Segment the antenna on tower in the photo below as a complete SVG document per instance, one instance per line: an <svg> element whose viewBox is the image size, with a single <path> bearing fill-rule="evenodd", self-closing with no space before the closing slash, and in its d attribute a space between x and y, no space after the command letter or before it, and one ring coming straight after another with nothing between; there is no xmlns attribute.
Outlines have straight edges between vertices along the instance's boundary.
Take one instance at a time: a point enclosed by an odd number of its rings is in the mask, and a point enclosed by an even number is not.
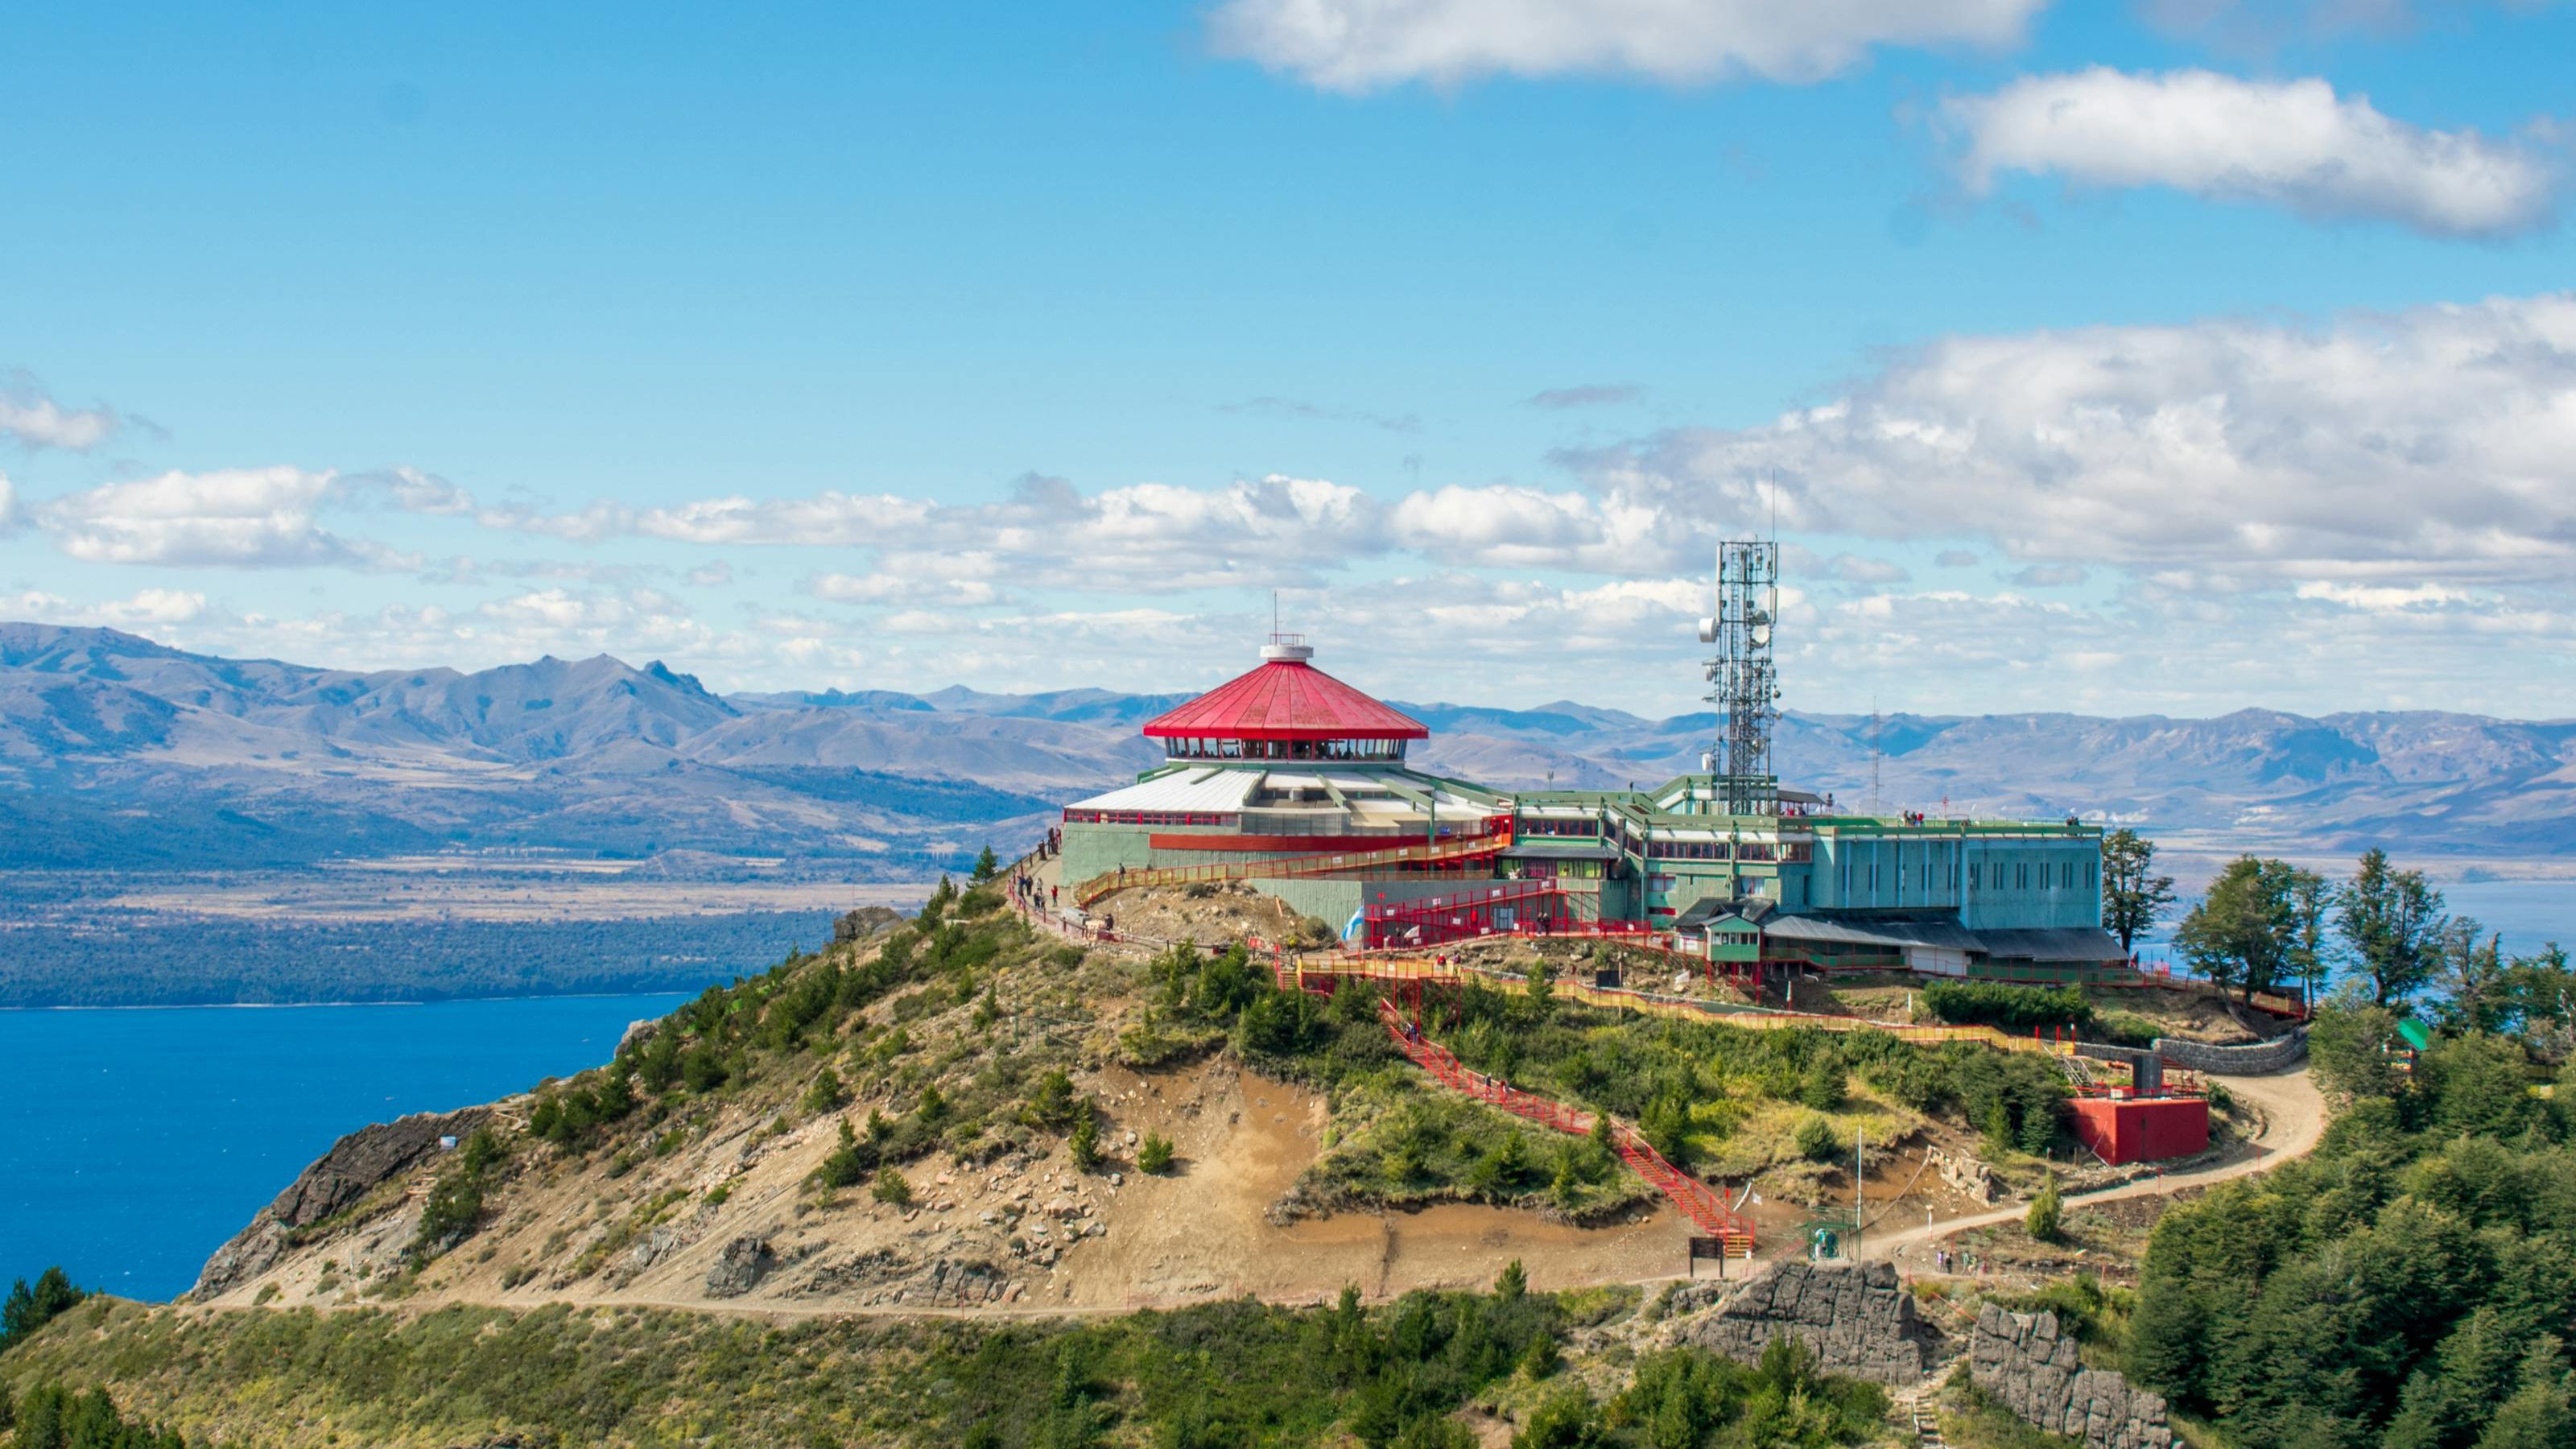
<svg viewBox="0 0 2576 1449"><path fill-rule="evenodd" d="M1770 757L1780 695L1773 658L1773 635L1779 607L1777 542L1741 540L1722 542L1717 550L1716 613L1700 621L1699 640L1719 646L1715 657L1705 661L1704 672L1713 689L1706 698L1720 707L1721 727L1709 755L1714 800L1722 814L1759 815L1777 813L1778 788Z"/></svg>

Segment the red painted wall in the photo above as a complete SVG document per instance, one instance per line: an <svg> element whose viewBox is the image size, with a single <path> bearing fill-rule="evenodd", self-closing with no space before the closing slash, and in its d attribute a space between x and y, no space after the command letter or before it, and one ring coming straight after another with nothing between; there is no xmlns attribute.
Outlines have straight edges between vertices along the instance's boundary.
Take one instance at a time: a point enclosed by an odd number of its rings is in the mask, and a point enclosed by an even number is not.
<svg viewBox="0 0 2576 1449"><path fill-rule="evenodd" d="M2206 1100L2194 1096L2138 1099L2080 1098L2073 1102L2075 1136L2111 1165L2186 1157L2204 1151L2208 1145L2208 1113Z"/></svg>

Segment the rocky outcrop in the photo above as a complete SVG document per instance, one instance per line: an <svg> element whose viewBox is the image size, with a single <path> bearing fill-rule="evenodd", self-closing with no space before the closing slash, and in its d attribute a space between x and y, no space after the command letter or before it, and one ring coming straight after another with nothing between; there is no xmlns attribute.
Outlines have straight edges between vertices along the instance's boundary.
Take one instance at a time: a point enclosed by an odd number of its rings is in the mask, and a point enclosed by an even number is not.
<svg viewBox="0 0 2576 1449"><path fill-rule="evenodd" d="M740 1297L755 1288L777 1262L767 1239L747 1234L729 1240L707 1273L705 1286L708 1296L718 1298Z"/></svg>
<svg viewBox="0 0 2576 1449"><path fill-rule="evenodd" d="M1705 1348L1744 1362L1757 1362L1774 1337L1785 1334L1805 1341L1826 1371L1898 1386L1919 1382L1928 1368L1933 1332L1917 1318L1913 1301L1891 1264L1814 1264L1793 1260L1777 1263L1742 1284L1700 1283L1677 1289L1668 1307L1679 1318L1671 1333L1673 1342Z"/></svg>
<svg viewBox="0 0 2576 1449"><path fill-rule="evenodd" d="M900 913L887 907L871 906L856 909L834 919L833 940L836 945L866 939L900 924L904 918Z"/></svg>
<svg viewBox="0 0 2576 1449"><path fill-rule="evenodd" d="M1926 1160L1946 1183L1979 1203L1992 1203L1999 1194L1990 1166L1970 1155L1949 1153L1936 1146L1926 1146Z"/></svg>
<svg viewBox="0 0 2576 1449"><path fill-rule="evenodd" d="M347 1135L301 1173L266 1209L272 1217L290 1227L305 1227L354 1205L377 1186L438 1152L441 1137L461 1137L485 1120L489 1109L477 1107L446 1114L413 1114L390 1123L374 1124Z"/></svg>
<svg viewBox="0 0 2576 1449"><path fill-rule="evenodd" d="M838 1262L823 1262L811 1275L788 1291L793 1295L852 1299L869 1306L897 1304L913 1307L969 1307L1018 1301L1024 1290L993 1262L979 1258L939 1258L926 1263L908 1262L888 1249L875 1249Z"/></svg>
<svg viewBox="0 0 2576 1449"><path fill-rule="evenodd" d="M201 1296L212 1296L261 1276L282 1261L293 1245L293 1233L262 1209L240 1233L216 1250L204 1266L193 1292Z"/></svg>
<svg viewBox="0 0 2576 1449"><path fill-rule="evenodd" d="M2062 1332L2054 1312L2021 1315L1989 1303L1981 1306L1971 1347L1971 1372L1975 1382L2019 1417L2043 1430L2080 1439L2091 1449L2170 1449L2175 1442L2162 1397L2130 1386L2120 1372L2083 1367L2075 1338Z"/></svg>
<svg viewBox="0 0 2576 1449"><path fill-rule="evenodd" d="M476 1107L445 1114L417 1114L350 1132L310 1165L238 1234L209 1257L193 1292L200 1297L219 1294L269 1271L295 1245L296 1231L323 1221L360 1203L381 1185L420 1166L439 1152L442 1138L460 1138L488 1119L489 1108Z"/></svg>

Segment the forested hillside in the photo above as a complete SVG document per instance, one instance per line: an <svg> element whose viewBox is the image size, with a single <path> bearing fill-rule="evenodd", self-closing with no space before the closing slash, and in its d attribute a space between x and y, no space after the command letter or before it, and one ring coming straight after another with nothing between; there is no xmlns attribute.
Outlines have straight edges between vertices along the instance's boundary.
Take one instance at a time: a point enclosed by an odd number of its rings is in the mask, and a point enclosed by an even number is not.
<svg viewBox="0 0 2576 1449"><path fill-rule="evenodd" d="M2128 1366L2247 1445L2510 1449L2576 1443L2572 1341L2576 1328L2576 1068L2557 1073L2554 1097L2540 1097L2523 1043L2498 1032L2474 1031L2444 1040L2406 1072L2392 1014L2357 1002L2321 1020L2315 1034L2318 1071L2351 1099L2314 1156L2217 1191L2163 1219L2147 1254Z"/></svg>

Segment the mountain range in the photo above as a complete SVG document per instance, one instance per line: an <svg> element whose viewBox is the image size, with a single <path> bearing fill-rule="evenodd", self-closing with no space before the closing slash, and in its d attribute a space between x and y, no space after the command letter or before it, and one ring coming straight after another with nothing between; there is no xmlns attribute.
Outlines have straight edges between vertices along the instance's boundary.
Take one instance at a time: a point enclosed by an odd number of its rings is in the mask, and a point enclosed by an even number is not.
<svg viewBox="0 0 2576 1449"><path fill-rule="evenodd" d="M968 690L718 694L660 663L550 659L485 670L349 671L193 654L115 630L0 623L0 865L19 868L272 866L440 849L538 849L628 858L779 857L856 875L911 876L1031 835L1060 802L1129 779L1159 758L1136 726L1189 696L1083 690L1017 695ZM1855 806L2052 818L2073 813L2234 844L2344 852L2378 841L2409 853L2502 859L2576 853L2576 720L2521 722L2439 712L2303 715L2247 709L2214 719L2029 714L1966 716L1788 714L1775 745L1783 778ZM1696 767L1712 728L1706 713L1656 719L1563 701L1517 710L1392 701L1433 729L1419 767L1503 787L1643 785Z"/></svg>

